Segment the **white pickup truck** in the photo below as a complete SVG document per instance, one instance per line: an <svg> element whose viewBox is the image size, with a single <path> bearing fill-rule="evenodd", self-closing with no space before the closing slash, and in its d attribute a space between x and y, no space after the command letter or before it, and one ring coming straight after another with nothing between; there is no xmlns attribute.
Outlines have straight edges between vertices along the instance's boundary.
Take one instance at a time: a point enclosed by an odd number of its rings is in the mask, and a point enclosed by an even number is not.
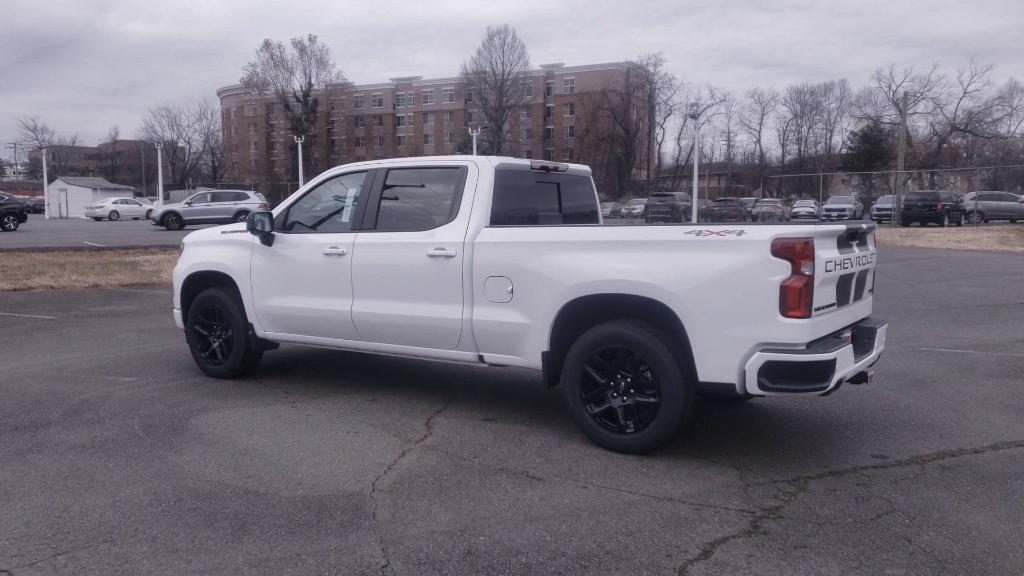
<svg viewBox="0 0 1024 576"><path fill-rule="evenodd" d="M873 224L602 226L598 198L587 166L498 157L455 156L394 159L342 165L319 175L271 212L253 212L247 222L200 230L187 236L174 275L173 315L200 370L215 378L233 378L256 366L265 351L289 343L381 354L539 370L548 384L560 386L568 410L586 435L604 448L633 453L648 451L667 441L691 415L698 396L711 394L739 399L760 396L829 394L844 382L865 383L884 346L887 324L871 319L876 253Z"/></svg>

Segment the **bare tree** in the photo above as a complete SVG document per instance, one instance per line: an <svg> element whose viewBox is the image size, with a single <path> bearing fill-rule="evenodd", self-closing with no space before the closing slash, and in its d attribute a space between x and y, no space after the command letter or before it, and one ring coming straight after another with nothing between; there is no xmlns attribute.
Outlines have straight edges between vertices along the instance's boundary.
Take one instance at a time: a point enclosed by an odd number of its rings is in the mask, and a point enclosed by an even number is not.
<svg viewBox="0 0 1024 576"><path fill-rule="evenodd" d="M652 190L662 169L665 156L669 124L681 109L682 105L678 99L681 83L676 77L665 69L666 60L660 52L638 56L635 62L643 72L647 98L644 108L646 112L647 137L646 166L649 186Z"/></svg>
<svg viewBox="0 0 1024 576"><path fill-rule="evenodd" d="M337 69L329 48L313 33L303 37L292 38L287 48L283 42L265 39L257 49L255 59L244 66L241 84L257 94L274 96L282 108L292 135L299 136L311 134L315 124L321 96L332 83L340 82L344 79Z"/></svg>
<svg viewBox="0 0 1024 576"><path fill-rule="evenodd" d="M97 154L100 164L101 171L104 177L113 182L117 182L120 178L127 160L127 156L125 151L118 148L117 142L120 138L120 130L118 126L114 124L109 130L101 151Z"/></svg>
<svg viewBox="0 0 1024 576"><path fill-rule="evenodd" d="M463 65L461 73L470 94L467 98L467 103L472 97L472 104L478 109L484 120L485 132L481 137L488 143L493 154L502 154L509 139L510 121L518 108L532 99L528 90L528 75L530 63L528 50L512 26L503 24L496 27L489 26L480 45Z"/></svg>
<svg viewBox="0 0 1024 576"><path fill-rule="evenodd" d="M140 138L152 142L163 143L162 155L167 166L169 179L172 184L180 186L185 185L198 176L198 168L202 159L203 145L195 112L179 105L165 104L151 109L144 118L139 132Z"/></svg>
<svg viewBox="0 0 1024 576"><path fill-rule="evenodd" d="M25 145L34 148L41 148L56 144L58 139L55 130L50 126L44 122L37 116L20 118L17 122L20 139Z"/></svg>
<svg viewBox="0 0 1024 576"><path fill-rule="evenodd" d="M747 91L745 104L740 113L739 120L740 125L753 144L755 157L759 168L763 172L766 162L765 143L766 133L769 128L769 122L778 105L779 97L778 92L773 89L766 90L759 88L754 88Z"/></svg>
<svg viewBox="0 0 1024 576"><path fill-rule="evenodd" d="M209 100L203 99L192 113L196 124L197 137L201 145L201 152L200 169L204 180L209 183L218 183L222 181L226 171L226 156L223 141L222 119L219 110Z"/></svg>

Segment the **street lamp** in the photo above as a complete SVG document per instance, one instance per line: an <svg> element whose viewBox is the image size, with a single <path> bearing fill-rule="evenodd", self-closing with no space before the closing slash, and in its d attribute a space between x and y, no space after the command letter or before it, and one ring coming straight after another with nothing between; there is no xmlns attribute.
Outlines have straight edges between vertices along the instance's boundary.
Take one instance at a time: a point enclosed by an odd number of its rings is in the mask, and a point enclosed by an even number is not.
<svg viewBox="0 0 1024 576"><path fill-rule="evenodd" d="M467 127L467 131L472 138L472 153L474 156L477 155L477 138L480 134L483 128L483 127L476 128L475 131L472 127Z"/></svg>
<svg viewBox="0 0 1024 576"><path fill-rule="evenodd" d="M687 115L694 123L694 142L693 165L692 200L692 222L697 224L698 218L698 165L700 149L699 134L699 119L701 112L699 102L691 102L688 106L688 111Z"/></svg>
<svg viewBox="0 0 1024 576"><path fill-rule="evenodd" d="M43 185L44 209L44 219L48 219L51 217L49 205L50 203L48 185L48 172L47 163L48 149L44 147L40 149L42 153L42 163Z"/></svg>
<svg viewBox="0 0 1024 576"><path fill-rule="evenodd" d="M153 142L157 152L158 186L157 208L162 207L164 192L163 188L162 169L162 152L163 142Z"/></svg>
<svg viewBox="0 0 1024 576"><path fill-rule="evenodd" d="M301 188L304 184L303 158L303 154L302 145L304 141L304 135L302 136L293 136L294 141L297 145L298 153L298 167L299 187Z"/></svg>

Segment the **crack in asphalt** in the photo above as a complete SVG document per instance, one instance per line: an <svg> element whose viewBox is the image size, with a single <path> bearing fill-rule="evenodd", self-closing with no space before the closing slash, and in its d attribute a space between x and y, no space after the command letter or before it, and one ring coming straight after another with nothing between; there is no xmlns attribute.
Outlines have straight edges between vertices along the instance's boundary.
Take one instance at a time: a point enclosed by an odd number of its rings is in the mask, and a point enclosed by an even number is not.
<svg viewBox="0 0 1024 576"><path fill-rule="evenodd" d="M380 567L380 575L386 576L391 563L383 530L379 523L378 514L379 501L377 497L377 485L384 478L411 452L432 436L434 419L451 406L456 398L457 393L453 393L442 406L427 416L423 424L424 430L422 434L394 458L379 475L375 477L371 484L370 496L373 501L372 514L373 531L377 539L383 561Z"/></svg>
<svg viewBox="0 0 1024 576"><path fill-rule="evenodd" d="M918 466L922 469L914 477L921 475L926 465L946 460L995 452L1024 448L1024 440L1010 440L974 447L951 449L913 456L888 462L849 467L807 475L802 475L766 483L758 483L753 485L774 485L792 488L788 491L782 490L774 497L779 501L771 506L761 507L742 529L718 537L703 544L697 553L684 561L676 571L678 576L687 576L693 567L712 558L719 549L734 541L744 539L757 534L767 521L779 518L783 510L797 498L804 493L812 482L859 473L894 469L911 466ZM925 554L940 564L943 563L934 552L925 548L908 537L904 540L911 546ZM883 514L899 513L908 518L913 517L896 507L889 499L882 497L892 508Z"/></svg>

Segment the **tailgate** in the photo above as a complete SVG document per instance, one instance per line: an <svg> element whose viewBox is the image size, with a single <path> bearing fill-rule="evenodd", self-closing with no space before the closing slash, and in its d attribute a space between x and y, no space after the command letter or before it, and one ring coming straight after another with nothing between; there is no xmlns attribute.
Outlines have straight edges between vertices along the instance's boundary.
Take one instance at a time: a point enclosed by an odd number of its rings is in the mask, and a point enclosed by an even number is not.
<svg viewBox="0 0 1024 576"><path fill-rule="evenodd" d="M873 296L876 261L875 224L857 223L844 226L819 226L815 234L815 279L812 317L839 313L859 303L869 303ZM851 323L861 318L851 318Z"/></svg>

